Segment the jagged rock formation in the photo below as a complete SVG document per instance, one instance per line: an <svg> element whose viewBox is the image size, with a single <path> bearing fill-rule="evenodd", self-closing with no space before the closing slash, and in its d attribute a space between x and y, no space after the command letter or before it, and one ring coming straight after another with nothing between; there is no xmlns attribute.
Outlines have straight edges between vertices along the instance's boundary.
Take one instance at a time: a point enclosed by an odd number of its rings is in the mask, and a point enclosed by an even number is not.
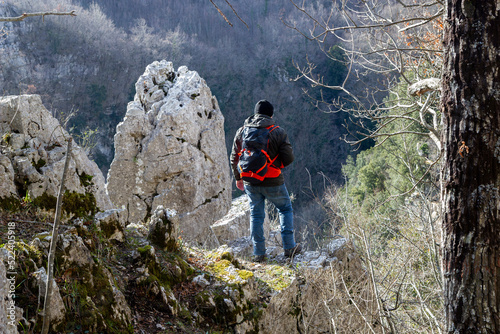
<svg viewBox="0 0 500 334"><path fill-rule="evenodd" d="M39 95L22 95L20 96L8 96L0 98L0 132L2 136L0 148L0 199L3 203L2 207L15 206L19 201L19 197L23 197L27 200L32 201L47 209L54 208L59 189L60 181L64 165L66 150L66 144L70 136L43 105ZM104 177L95 163L88 158L83 149L73 144L72 156L65 183L65 212L80 215L111 209L112 205L105 191Z"/></svg>
<svg viewBox="0 0 500 334"><path fill-rule="evenodd" d="M62 299L59 288L55 281L52 279L52 293L49 308L50 306L50 322L51 326L54 330L64 321L67 314L66 308ZM44 267L42 267L33 273L33 275L36 279L39 292L38 300L44 300L46 293L46 288L48 276Z"/></svg>
<svg viewBox="0 0 500 334"><path fill-rule="evenodd" d="M151 216L148 238L149 241L156 246L169 251L177 250L177 235L176 230L179 223L176 212L172 210L165 210L162 206L158 206L155 210L152 217Z"/></svg>
<svg viewBox="0 0 500 334"><path fill-rule="evenodd" d="M189 240L205 242L211 234L209 226L227 212L230 206L230 189L229 166L225 143L223 124L224 120L216 99L203 79L194 71L190 71L184 66L175 71L171 62L164 61L151 63L136 84L136 94L134 100L128 104L126 116L118 126L115 138L115 157L109 170L107 189L111 199L115 205L126 209L128 222L135 223L146 221L160 204L166 209L176 210L179 220L179 235Z"/></svg>

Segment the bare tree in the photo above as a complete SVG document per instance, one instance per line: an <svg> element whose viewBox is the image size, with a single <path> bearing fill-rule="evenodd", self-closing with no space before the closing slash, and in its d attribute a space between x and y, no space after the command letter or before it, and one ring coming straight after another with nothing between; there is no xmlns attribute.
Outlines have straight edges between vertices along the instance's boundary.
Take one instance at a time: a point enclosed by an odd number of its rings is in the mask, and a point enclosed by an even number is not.
<svg viewBox="0 0 500 334"><path fill-rule="evenodd" d="M443 241L444 251L443 265L445 282L444 287L445 293L444 297L447 333L500 333L500 327L500 160L500 95L498 91L500 60L499 56L500 20L498 1L486 0L479 2L459 0L448 0L444 41L446 46L444 64L442 107L444 118L444 203Z"/></svg>
<svg viewBox="0 0 500 334"><path fill-rule="evenodd" d="M438 178L438 163L442 157L443 147L441 136L443 126L440 107L442 60L442 38L444 7L444 1L408 0L336 0L319 2L290 0L310 25L284 18L285 24L318 44L327 56L344 64L347 69L346 75L339 84L330 84L323 73L318 72L315 63L294 61L301 74L295 80L307 80L311 85L324 91L335 90L340 93L337 98L328 100L325 93L314 100L317 106L327 112L346 111L359 126L346 141L356 145L372 138L378 146L397 139L401 141L404 151L396 157L409 172L401 177L409 186L396 189L397 195L407 195L407 199L389 219L375 210L365 215L341 194L330 195L330 203L338 203L330 209L344 227L343 231L359 246L367 262L383 330L392 333L411 332L410 328L437 333L442 331L442 281L439 238L439 229L434 228L439 221L439 191L432 186L432 190L422 182L431 173ZM434 148L423 174L410 157L414 152L415 143L408 140L418 136ZM330 51L334 44L342 50L343 58Z"/></svg>
<svg viewBox="0 0 500 334"><path fill-rule="evenodd" d="M326 82L323 73L315 73L316 65L308 61L305 65L295 64L301 74L297 79L307 79L313 87L318 87L324 90L336 90L342 93L338 99L328 101L322 94L320 99L316 99L316 105L330 112L339 111L347 111L358 120L363 130L352 133L356 139L347 140L354 144L370 139L378 139L380 143L391 136L408 133L420 134L429 138L436 148L437 152L441 152L440 132L442 124L438 106L439 102L439 88L442 60L441 32L444 9L443 1L432 1L370 0L364 1L342 0L332 0L329 8L290 0L298 11L302 12L309 22L309 27L285 20L285 24L311 40L317 41L327 56L332 57L329 49L331 45L339 45L345 55L344 59L333 59L344 63L348 70L342 84L332 85ZM389 131L389 125L400 124ZM406 91L401 91L399 87L407 87Z"/></svg>
<svg viewBox="0 0 500 334"><path fill-rule="evenodd" d="M442 181L444 197L443 247L444 297L447 333L498 333L500 329L500 221L500 180L498 176L500 131L500 98L496 88L499 81L499 51L500 26L497 1L491 0L477 2L461 0L439 1L400 0L388 1L331 1L335 6L329 13L316 16L315 8L293 2L314 24L308 33L292 22L286 22L289 26L323 45L332 44L331 38L340 42L347 57L348 75L342 85L332 86L325 83L321 75L314 72L314 63L301 67L301 76L315 86L342 91L345 98L335 101L318 100L318 104L327 102L330 111L345 110L351 112L356 118L376 121L376 127L360 133L361 139L378 138L380 143L391 136L412 132L428 136L445 158ZM349 78L366 85L366 95L356 94L349 84ZM420 127L419 131L403 127L393 129L389 126L401 120L412 122ZM440 31L444 25L446 50L442 52ZM407 86L406 92L395 89L402 83ZM446 20L441 19L447 8Z"/></svg>

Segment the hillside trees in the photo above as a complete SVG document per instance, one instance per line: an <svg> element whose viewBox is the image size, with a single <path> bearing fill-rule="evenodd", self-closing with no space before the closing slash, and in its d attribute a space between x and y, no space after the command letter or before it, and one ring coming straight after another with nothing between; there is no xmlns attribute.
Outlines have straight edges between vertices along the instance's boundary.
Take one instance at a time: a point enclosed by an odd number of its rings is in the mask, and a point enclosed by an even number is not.
<svg viewBox="0 0 500 334"><path fill-rule="evenodd" d="M295 83L289 81L297 73L291 62L299 54L306 54L323 68L333 69L336 64L315 48L315 44L285 28L279 19L280 14L292 18L291 4L260 0L251 2L239 0L230 2L248 25L236 24L231 28L217 12L209 1L157 1L153 2L101 0L97 1L75 1L73 6L64 0L43 0L35 4L42 8L53 8L58 3L66 10L79 8L75 30L67 23L46 21L42 30L42 21L33 23L33 30L26 32L30 38L23 51L28 56L35 55L29 64L36 64L36 75L27 75L22 87L32 81L47 102L55 108L70 104L79 111L72 121L75 128L98 127L102 137L96 147L96 161L105 172L112 157L112 138L116 125L123 116L127 102L134 97L133 83L146 65L154 60L165 58L172 61L176 67L184 65L199 72L207 82L218 101L225 118L227 147L231 146L232 137L245 118L251 114L256 101L266 97L275 105L279 124L287 129L299 159L287 170L298 202L310 200L301 189L309 184L306 168L310 169L315 186L323 181L316 173L322 170L329 178L340 181L338 171L347 154L348 146L337 139L346 133L341 126L345 115L325 115L319 119L311 116L315 109L301 92L305 82ZM217 3L231 21L238 22L229 7L223 7L221 1ZM100 103L91 102L93 96L103 98ZM19 91L17 86L9 88L10 92ZM29 5L28 1L21 0L19 5ZM42 33L38 37L33 33L38 30ZM96 13L91 19L86 13ZM67 80L74 75L79 80ZM298 22L306 22L301 18L296 18ZM8 82L16 82L15 77Z"/></svg>
<svg viewBox="0 0 500 334"><path fill-rule="evenodd" d="M399 120L415 122L422 127L422 134L428 136L440 151L441 147L439 136L441 123L437 108L438 99L435 92L439 90L439 80L442 61L441 39L443 6L441 2L377 0L363 1L344 0L332 1L330 6L319 10L308 2L298 3L290 0L298 10L311 19L308 31L293 22L286 22L289 27L318 42L319 47L328 54L326 46L330 45L332 39L342 41L339 45L345 54L344 64L349 68L340 84L333 85L325 80L323 73L315 70L315 64L308 61L305 65L296 64L301 73L300 77L325 90L334 90L342 92L339 99L318 99L316 104L331 112L344 111L357 118L364 130L352 134L359 138L359 142L375 138L388 138L394 134L386 131L385 126ZM408 85L408 90L404 92L394 90L401 83ZM400 112L403 108L411 112L419 110L413 117ZM407 133L403 128L398 133Z"/></svg>
<svg viewBox="0 0 500 334"><path fill-rule="evenodd" d="M442 155L441 133L442 129L442 118L439 108L442 53L441 39L443 23L443 2L375 0L367 1L295 2L291 0L297 10L309 19L309 29L296 21L285 21L288 26L318 43L320 49L329 57L346 68L344 77L335 84L328 80L327 73L316 68L316 64L308 59L303 66L298 60L295 64L300 72L299 78L308 80L312 85L322 89L323 93L319 95L309 94L315 101L317 106L328 112L345 112L357 123L358 128L345 124L351 136L343 138L350 144L359 145L372 141L376 147L358 157L357 165L352 161L348 165L352 172L347 173L349 192L369 211L381 205L387 208L391 207L389 201L393 199L399 203L414 192L424 191L433 202L439 200L439 162ZM341 93L332 98L327 92L333 90ZM337 45L332 49L332 42Z"/></svg>
<svg viewBox="0 0 500 334"><path fill-rule="evenodd" d="M442 280L440 258L440 235L439 174L435 168L428 172L429 163L439 155L428 148L432 145L420 135L413 133L404 133L384 139L375 137L375 146L361 152L355 158L349 158L343 168L346 179L345 185L341 188L330 186L322 200L329 215L330 229L326 229L326 243L339 234L346 237L358 246L357 250L366 261L370 276L371 290L377 292L377 297L372 302L379 304L378 315L385 330L390 333L439 332L442 327ZM412 129L406 123L396 121L386 126L386 130L397 132L400 128ZM401 89L406 89L406 85L401 84Z"/></svg>
<svg viewBox="0 0 500 334"><path fill-rule="evenodd" d="M175 62L181 57L181 51L184 40L181 32L166 31L160 35L153 31L141 28L141 22L131 22L137 26L130 34L117 27L95 3L85 9L66 1L45 0L36 2L21 0L16 2L15 6L5 5L18 12L27 11L47 11L54 8L64 11L77 11L79 16L70 19L64 18L31 20L12 28L10 34L2 44L7 46L4 52L13 53L1 58L4 81L2 86L3 94L17 94L25 92L27 87L33 87L29 92L41 94L45 102L53 111L58 113L62 110L72 110L76 111L69 124L77 133L83 133L87 128L94 129L99 128L100 139L93 153L98 164L105 172L113 156L111 144L116 125L122 118L125 111L127 102L133 98L133 85L146 65L158 58L163 58L169 53L169 59Z"/></svg>
<svg viewBox="0 0 500 334"><path fill-rule="evenodd" d="M443 138L445 147L443 181L444 187L443 256L446 326L446 333L500 333L500 159L500 95L498 91L500 59L500 8L495 0L477 1L449 0L444 39L445 47L442 106L445 121Z"/></svg>
<svg viewBox="0 0 500 334"><path fill-rule="evenodd" d="M353 145L373 141L374 147L360 153L356 159L349 159L343 169L347 181L343 188L329 188L323 200L332 225L327 241L338 233L346 236L355 243L366 260L371 278L371 289L375 290L382 332L407 333L415 331L438 332L442 331L442 279L440 257L440 195L439 164L442 154L442 119L439 106L442 59L441 42L444 4L439 1L327 1L321 11L310 2L293 2L299 12L310 18L311 25L308 30L291 21L286 24L315 41L327 55L333 40L338 42L338 46L344 53L344 59L335 58L347 67L346 76L336 85L330 83L312 61L295 62L302 78L325 91L335 90L341 93L333 99L324 93L315 98L316 105L328 112L345 112L358 122L359 128L348 126L352 138L344 138Z"/></svg>
<svg viewBox="0 0 500 334"><path fill-rule="evenodd" d="M498 333L500 300L498 296L500 259L498 151L499 135L499 97L494 85L499 85L498 68L499 12L495 1L447 1L447 20L439 19L444 10L445 2L393 1L412 11L418 10L431 11L429 15L416 17L404 16L398 22L403 24L398 30L406 35L406 45L393 43L400 40L391 35L389 47L364 51L357 49L349 55L352 68L373 70L386 78L391 95L397 86L390 85L395 78L408 84L408 96L399 95L392 103L386 99L383 104L377 102L374 94L360 98L351 94L343 87L329 87L321 82L321 77L314 77L311 71L302 69L304 76L326 88L343 90L351 103L332 105L342 109L346 109L362 119L376 120L375 129L361 133L361 140L368 137L376 138L382 148L396 135L427 134L430 144L434 144L437 152L445 157L442 182L444 216L443 221L443 270L445 319L443 329L446 333ZM364 186L362 194L387 190L388 173L380 156L374 156L369 162L373 166L364 170L365 163L359 155L360 166L350 168ZM356 4L366 7L362 17L374 19L373 23L364 26L374 41L380 42L397 23L393 20L383 20L373 1L341 1L340 10L344 12ZM426 34L409 35L410 30L427 28L430 24L439 27L445 26L444 69L442 75L442 96L434 92L440 85L436 79L441 78L440 68L441 56L432 45L439 46L440 36L431 30L420 30ZM324 28L321 33L312 34L316 39L331 33L344 33L362 27L356 20L359 16L353 11L346 18L349 24L342 27L327 27L324 21L315 20L316 27ZM395 131L386 131L389 124L395 124L398 120L414 122L420 129L403 127ZM411 193L424 197L429 194L420 182L403 194ZM334 210L337 221L347 227L354 217ZM384 226L397 235L410 225L394 225L392 218ZM413 106L418 108L401 113L392 113L409 104L397 102L411 101L410 96L414 99ZM428 313L429 305L423 305L423 314L437 321L439 332L440 322L435 313ZM365 225L358 234L351 234L363 240L371 225ZM372 211L373 217L378 225L387 217ZM440 238L432 238L428 246L431 250ZM423 237L417 236L410 244L416 245ZM426 217L419 213L408 222ZM405 200L406 207L413 200L413 196ZM435 280L440 281L439 270ZM411 114L418 110L417 117ZM419 52L419 58L412 51ZM350 43L355 39L346 38ZM445 122L441 126L441 116ZM342 198L335 194L334 199ZM395 7L389 7L395 13ZM371 252L367 246L367 255ZM400 235L409 240L407 235Z"/></svg>

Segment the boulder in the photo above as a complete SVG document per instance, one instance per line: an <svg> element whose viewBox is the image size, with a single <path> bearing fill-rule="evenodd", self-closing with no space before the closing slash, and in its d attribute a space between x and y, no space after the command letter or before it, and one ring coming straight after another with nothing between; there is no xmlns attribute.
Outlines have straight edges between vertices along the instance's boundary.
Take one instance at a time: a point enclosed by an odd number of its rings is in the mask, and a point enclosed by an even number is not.
<svg viewBox="0 0 500 334"><path fill-rule="evenodd" d="M247 195L242 195L232 201L230 210L228 212L224 217L216 221L211 227L213 232L218 240L219 244L229 244L236 240L249 236L250 236L250 204ZM269 218L266 213L266 218L264 224L264 231L267 242L271 241L270 236L271 224Z"/></svg>
<svg viewBox="0 0 500 334"><path fill-rule="evenodd" d="M205 82L198 73L181 66L176 72L171 62L163 61L149 64L144 74L137 81L135 98L128 105L124 120L118 124L114 139L115 156L108 173L107 190L113 203L118 207L125 208L128 214L127 220L131 223L145 222L159 205L176 211L179 219L179 235L186 239L204 243L212 235L209 230L210 224L220 218L228 211L230 204L231 189L228 158L226 150L223 124L224 120L216 99Z"/></svg>
<svg viewBox="0 0 500 334"><path fill-rule="evenodd" d="M154 245L166 250L171 251L178 250L176 234L176 225L178 225L178 221L177 214L175 211L163 208L163 206L158 206L155 210L151 218L150 223L150 228L148 238Z"/></svg>
<svg viewBox="0 0 500 334"><path fill-rule="evenodd" d="M47 209L55 209L55 202L59 191L60 181L64 166L68 140L70 136L43 105L39 95L22 95L20 96L7 96L0 98L0 132L2 136L2 143L0 147L0 198L5 205L7 199L23 197ZM65 182L65 212L80 215L111 209L112 205L106 192L104 177L95 163L89 159L82 148L74 144L72 150L72 154Z"/></svg>

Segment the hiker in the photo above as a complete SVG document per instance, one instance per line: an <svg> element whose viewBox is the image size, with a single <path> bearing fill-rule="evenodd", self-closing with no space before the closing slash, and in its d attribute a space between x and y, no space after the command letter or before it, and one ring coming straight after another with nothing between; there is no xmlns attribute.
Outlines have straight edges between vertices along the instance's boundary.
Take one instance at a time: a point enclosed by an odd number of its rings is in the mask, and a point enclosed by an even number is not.
<svg viewBox="0 0 500 334"><path fill-rule="evenodd" d="M301 252L302 248L300 244L296 244L294 239L293 212L291 201L285 185L281 169L292 163L294 159L293 151L285 130L275 124L273 117L274 109L271 103L265 100L261 100L255 105L254 114L246 119L244 125L236 133L233 143L230 160L237 188L245 192L250 200L250 209L251 213L250 222L251 237L253 244L253 261L258 262L263 262L267 259L263 224L265 219L265 198L278 208L284 253L285 257L291 257ZM252 168L256 164L260 166Z"/></svg>

